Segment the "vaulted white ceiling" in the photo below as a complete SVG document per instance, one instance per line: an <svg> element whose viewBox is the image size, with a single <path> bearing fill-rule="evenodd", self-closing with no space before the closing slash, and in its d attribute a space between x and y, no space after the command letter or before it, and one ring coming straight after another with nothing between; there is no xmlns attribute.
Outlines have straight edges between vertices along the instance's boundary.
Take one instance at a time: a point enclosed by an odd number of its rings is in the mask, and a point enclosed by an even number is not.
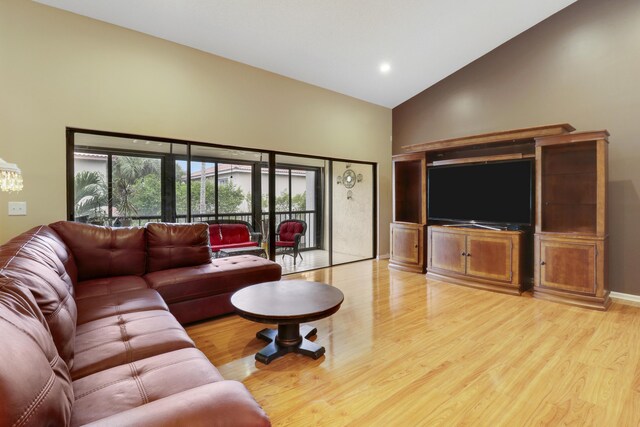
<svg viewBox="0 0 640 427"><path fill-rule="evenodd" d="M42 3L188 46L383 106L392 108L410 98L510 39L577 0L271 0L35 0ZM380 64L387 62L391 69L385 74L380 71Z"/></svg>

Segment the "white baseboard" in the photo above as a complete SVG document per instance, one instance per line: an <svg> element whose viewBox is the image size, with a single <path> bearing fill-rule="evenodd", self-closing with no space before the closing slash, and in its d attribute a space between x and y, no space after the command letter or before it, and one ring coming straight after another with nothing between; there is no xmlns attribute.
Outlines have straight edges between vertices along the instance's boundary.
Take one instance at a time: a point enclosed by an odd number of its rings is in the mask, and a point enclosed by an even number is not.
<svg viewBox="0 0 640 427"><path fill-rule="evenodd" d="M376 259L381 260L390 259L390 254L381 254L383 255L378 255L376 258Z"/></svg>
<svg viewBox="0 0 640 427"><path fill-rule="evenodd" d="M610 292L610 297L622 300L640 303L640 295L636 295L617 292Z"/></svg>

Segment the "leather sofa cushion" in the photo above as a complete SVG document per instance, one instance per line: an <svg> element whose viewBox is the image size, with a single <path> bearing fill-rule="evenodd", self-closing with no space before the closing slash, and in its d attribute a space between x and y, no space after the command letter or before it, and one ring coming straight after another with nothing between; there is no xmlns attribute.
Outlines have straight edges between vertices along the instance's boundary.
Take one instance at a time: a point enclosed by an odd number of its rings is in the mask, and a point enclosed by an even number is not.
<svg viewBox="0 0 640 427"><path fill-rule="evenodd" d="M14 426L21 425L68 425L71 418L72 406L74 398L69 372L66 363L58 355L56 348L46 328L46 324L34 298L28 290L11 279L0 278L0 335L2 342L2 348L0 352L0 425Z"/></svg>
<svg viewBox="0 0 640 427"><path fill-rule="evenodd" d="M196 387L144 405L102 419L90 424L93 427L107 427L128 425L135 426L178 426L201 427L221 427L238 426L267 427L271 426L269 418L241 382L225 380Z"/></svg>
<svg viewBox="0 0 640 427"><path fill-rule="evenodd" d="M18 280L26 288L30 291L45 319L59 354L71 369L72 368L75 331L77 316L77 307L73 297L74 288L71 277L66 273L64 263L58 256L66 257L66 251L64 245L48 227L40 226L33 229L16 237L0 247L0 275ZM67 262L73 264L68 257Z"/></svg>
<svg viewBox="0 0 640 427"><path fill-rule="evenodd" d="M217 252L223 249L231 248L248 247L257 247L259 243L248 241L250 242L236 243L232 244L220 245L212 246L211 248L213 252Z"/></svg>
<svg viewBox="0 0 640 427"><path fill-rule="evenodd" d="M141 276L116 276L114 277L95 279L79 282L76 287L76 300L99 296L114 294L115 293L148 288L146 281Z"/></svg>
<svg viewBox="0 0 640 427"><path fill-rule="evenodd" d="M251 284L269 281L279 280L281 276L281 265L256 256L244 255L231 257L215 259L208 263L195 267L159 271L145 275L145 279L153 289L157 290L168 304L193 299L231 292Z"/></svg>
<svg viewBox="0 0 640 427"><path fill-rule="evenodd" d="M250 236L249 231L246 225L242 224L225 224L221 227L222 235L222 244L231 244L242 243L250 241Z"/></svg>
<svg viewBox="0 0 640 427"><path fill-rule="evenodd" d="M71 250L74 256L78 269L78 280L82 281L97 278L130 275L142 275L145 271L146 250L145 237L145 229L141 227L115 228L98 226L65 221L49 224L60 236Z"/></svg>
<svg viewBox="0 0 640 427"><path fill-rule="evenodd" d="M186 332L169 312L162 310L154 310L140 312L128 313L89 322L78 326L77 332L74 365L71 375L74 380L99 371L164 353L184 348L191 348L196 347Z"/></svg>
<svg viewBox="0 0 640 427"><path fill-rule="evenodd" d="M75 401L73 408L71 426L82 425L180 393L204 385L224 380L218 371L200 351L194 348L187 348L147 358L109 369L84 377L73 382Z"/></svg>
<svg viewBox="0 0 640 427"><path fill-rule="evenodd" d="M91 321L121 314L135 312L153 310L168 310L167 306L160 295L155 291L151 289L139 289L137 290L123 292L78 300L78 326Z"/></svg>
<svg viewBox="0 0 640 427"><path fill-rule="evenodd" d="M72 253L61 238L48 226L37 226L15 237L0 247L0 259L5 259L0 266L8 264L6 263L15 256L30 259L38 262L46 266L62 280L66 289L74 296L74 287L77 282L77 268Z"/></svg>
<svg viewBox="0 0 640 427"><path fill-rule="evenodd" d="M146 225L147 233L148 259L147 272L152 272L175 268L200 265L209 262L211 257L209 242L208 225L203 223L184 224L150 223Z"/></svg>
<svg viewBox="0 0 640 427"><path fill-rule="evenodd" d="M23 252L33 258L47 263L60 277L71 291L73 287L77 282L78 274L76 262L70 249L59 235L51 228L45 225L39 225L13 238L9 243L16 243L20 245Z"/></svg>

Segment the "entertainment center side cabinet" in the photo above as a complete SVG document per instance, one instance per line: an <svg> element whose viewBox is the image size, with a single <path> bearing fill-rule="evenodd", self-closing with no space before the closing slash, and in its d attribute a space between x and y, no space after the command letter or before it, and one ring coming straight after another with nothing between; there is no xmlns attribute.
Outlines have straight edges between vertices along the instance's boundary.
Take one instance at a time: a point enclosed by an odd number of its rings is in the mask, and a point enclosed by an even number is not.
<svg viewBox="0 0 640 427"><path fill-rule="evenodd" d="M426 268L426 247L425 243L427 215L426 206L426 165L427 161L426 154L422 152L393 156L393 220L390 231L391 241L390 267L400 270L413 272L424 273Z"/></svg>
<svg viewBox="0 0 640 427"><path fill-rule="evenodd" d="M512 294L519 294L533 286L534 297L605 311L610 304L608 284L608 264L607 199L606 195L608 150L608 131L571 133L575 130L570 124L558 124L421 143L403 147L408 153L393 156L393 187L394 209L391 227L391 253L390 268L425 273L429 277L453 283ZM427 223L427 169L432 166L512 160L535 157L535 230L526 226L518 230L486 230L438 222Z"/></svg>
<svg viewBox="0 0 640 427"><path fill-rule="evenodd" d="M598 131L572 134L536 139L536 208L534 297L597 309L606 310L610 304L608 281L607 181L608 177L608 131Z"/></svg>

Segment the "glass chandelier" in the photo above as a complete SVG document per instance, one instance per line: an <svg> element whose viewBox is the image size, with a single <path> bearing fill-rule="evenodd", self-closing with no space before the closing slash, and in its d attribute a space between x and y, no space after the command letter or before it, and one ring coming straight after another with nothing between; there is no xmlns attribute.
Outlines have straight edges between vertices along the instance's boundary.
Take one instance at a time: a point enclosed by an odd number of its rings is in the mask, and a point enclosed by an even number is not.
<svg viewBox="0 0 640 427"><path fill-rule="evenodd" d="M12 163L9 163L0 158L0 190L6 192L15 192L23 190L23 181L22 177L21 172L17 165Z"/></svg>

